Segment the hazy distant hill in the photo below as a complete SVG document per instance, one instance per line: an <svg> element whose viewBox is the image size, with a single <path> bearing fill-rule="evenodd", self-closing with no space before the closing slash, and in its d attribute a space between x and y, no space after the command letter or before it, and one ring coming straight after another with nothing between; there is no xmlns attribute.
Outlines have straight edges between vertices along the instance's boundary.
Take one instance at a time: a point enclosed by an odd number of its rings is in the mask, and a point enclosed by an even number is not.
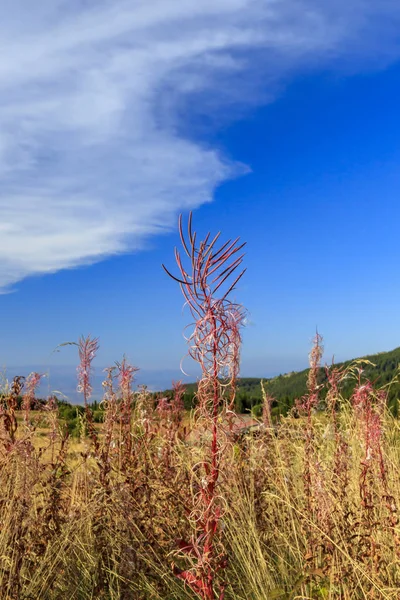
<svg viewBox="0 0 400 600"><path fill-rule="evenodd" d="M6 379L10 380L16 375L21 375L26 376L35 371L46 375L43 379L36 396L44 398L56 392L60 399L64 398L67 401L73 404L78 404L83 403L82 395L77 392L77 374L76 367L63 365L53 366L45 368L37 365L31 365L22 367L8 367L2 370ZM172 380L183 378L179 370L148 370L144 369L138 371L136 378L136 385L146 384L150 391L156 391L164 389L170 386ZM101 400L103 393L102 382L105 377L102 367L98 367L93 370L92 381L93 391L92 400Z"/></svg>

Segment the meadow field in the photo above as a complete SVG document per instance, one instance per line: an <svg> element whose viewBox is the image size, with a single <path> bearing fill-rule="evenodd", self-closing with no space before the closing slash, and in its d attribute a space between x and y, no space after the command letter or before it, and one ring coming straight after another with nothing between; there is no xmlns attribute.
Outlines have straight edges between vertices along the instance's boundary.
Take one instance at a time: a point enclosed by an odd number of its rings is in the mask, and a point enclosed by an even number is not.
<svg viewBox="0 0 400 600"><path fill-rule="evenodd" d="M194 321L188 352L200 365L203 373L198 383L195 408L189 413L183 409L184 386L176 381L169 396L151 394L145 387L134 389L135 368L124 359L105 373L102 425L95 423L90 405L92 362L98 349L98 340L83 336L77 344L79 356L78 381L85 409L79 416L79 438L70 436L55 398L39 404L34 395L41 376L33 373L24 381L17 377L2 394L0 420L0 599L50 599L217 600L373 599L398 599L400 595L400 532L398 509L400 502L400 422L387 409L388 386L378 389L365 376L362 360L344 368L328 367L321 385L322 338L317 334L311 352L307 391L286 416L273 417L268 385L262 385L263 408L257 427L245 428L249 420L234 411L244 309L229 299L241 275L242 247L237 240L220 245L218 236L198 241L189 221L187 234L180 223L183 257L177 252L178 275L171 275L180 285ZM351 398L344 398L340 390L351 380L355 386Z"/></svg>

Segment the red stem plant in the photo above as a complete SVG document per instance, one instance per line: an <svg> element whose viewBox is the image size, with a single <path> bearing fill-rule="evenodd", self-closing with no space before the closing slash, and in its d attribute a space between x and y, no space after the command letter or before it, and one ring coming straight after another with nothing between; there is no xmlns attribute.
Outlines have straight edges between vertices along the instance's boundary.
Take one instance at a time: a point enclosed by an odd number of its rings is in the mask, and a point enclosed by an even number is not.
<svg viewBox="0 0 400 600"><path fill-rule="evenodd" d="M154 428L154 402L153 395L148 390L146 385L143 384L138 387L138 390L135 395L135 402L136 424L140 426L143 432L148 438L155 434L153 430Z"/></svg>
<svg viewBox="0 0 400 600"><path fill-rule="evenodd" d="M241 331L245 316L243 307L237 304L232 304L227 306L226 312L228 319L228 327L230 331L230 337L231 341L229 350L230 354L230 358L227 362L228 369L226 374L227 378L229 397L226 408L226 412L229 434L232 435L235 416L236 416L234 411L237 386L237 381L240 369L240 351L242 342Z"/></svg>
<svg viewBox="0 0 400 600"><path fill-rule="evenodd" d="M121 399L119 420L120 426L120 433L119 448L121 465L125 465L129 458L132 448L131 423L132 419L133 397L132 387L135 373L140 369L129 364L124 356L122 363L117 363L119 386L119 388Z"/></svg>
<svg viewBox="0 0 400 600"><path fill-rule="evenodd" d="M85 411L86 424L88 428L89 434L94 444L97 445L97 437L93 422L92 413L88 404L90 398L92 393L91 377L92 369L92 363L98 351L99 347L98 338L94 338L81 336L78 342L79 364L77 369L78 375L78 392L83 394Z"/></svg>
<svg viewBox="0 0 400 600"><path fill-rule="evenodd" d="M310 367L307 382L308 393L296 403L298 410L307 416L306 418L303 479L304 485L306 514L310 520L310 525L308 528L308 548L307 555L310 560L314 556L316 544L312 523L317 519L318 507L317 492L321 490L321 477L315 449L315 441L314 428L312 416L314 410L317 408L319 400L319 391L318 376L320 369L321 360L323 353L322 336L317 332L313 340L313 346L309 356Z"/></svg>
<svg viewBox="0 0 400 600"><path fill-rule="evenodd" d="M396 502L389 488L387 470L382 446L384 438L383 433L384 414L386 407L387 399L385 390L375 391L371 382L367 380L362 383L361 379L362 369L357 369L358 384L353 394L352 400L356 421L360 429L364 455L360 464L359 490L362 510L361 525L364 531L360 538L363 557L369 559L372 570L378 572L381 565L380 548L375 536L378 525L382 525L379 515L382 500L387 510L388 517L386 525L392 535L396 552L399 557L399 538L397 533L398 521Z"/></svg>
<svg viewBox="0 0 400 600"><path fill-rule="evenodd" d="M81 336L78 343L78 350L80 363L77 369L78 373L78 392L83 393L85 409L87 409L89 400L92 393L91 377L92 367L92 362L96 355L99 348L98 338L94 338Z"/></svg>
<svg viewBox="0 0 400 600"><path fill-rule="evenodd" d="M349 449L349 445L340 427L338 417L340 393L339 386L346 376L346 370L335 368L333 364L331 367L326 367L325 370L328 386L326 398L326 406L330 416L330 420L332 424L335 444L333 458L333 469L332 469L334 480L335 497L339 506L347 506L347 496L349 480L349 468L350 462Z"/></svg>
<svg viewBox="0 0 400 600"><path fill-rule="evenodd" d="M172 451L176 442L186 431L181 432L184 413L184 409L183 396L185 392L185 388L180 380L177 382L173 381L173 393L172 398L164 397L158 398L157 402L156 413L158 417L158 421L159 433L164 440L162 453L165 465L167 469L171 466L171 459Z"/></svg>
<svg viewBox="0 0 400 600"><path fill-rule="evenodd" d="M109 474L111 470L110 450L113 440L114 426L117 421L118 407L118 403L116 394L114 388L115 367L105 368L107 375L102 384L104 391L102 403L104 410L104 435L103 442L99 456L99 462L100 470L99 475L102 486L107 489L109 484Z"/></svg>
<svg viewBox="0 0 400 600"><path fill-rule="evenodd" d="M173 393L173 397L171 401L171 414L173 426L174 433L178 435L180 434L181 426L184 414L184 403L183 399L185 392L185 387L182 383L182 381L172 381Z"/></svg>
<svg viewBox="0 0 400 600"><path fill-rule="evenodd" d="M227 565L223 546L220 540L219 525L223 511L223 502L219 494L218 484L221 472L221 455L223 451L223 431L219 421L219 413L227 387L234 388L237 371L236 364L240 339L238 333L239 321L236 315L241 314L241 306L231 303L229 296L242 276L244 270L237 274L237 270L241 264L244 256L240 252L244 244L239 245L239 239L228 241L218 247L219 232L212 240L209 232L202 241L198 242L196 233L192 229L192 216L190 213L187 236L183 233L182 216L179 220L179 231L184 252L188 258L189 268L184 267L179 251L175 248L175 257L180 274L177 278L164 267L165 271L178 283L194 320L193 331L189 338L189 355L200 365L202 372L197 391L197 415L207 431L211 431L211 441L207 443L206 452L196 470L197 477L190 519L196 526L190 542L180 541L180 547L192 560L191 566L183 571L174 566L174 572L181 579L203 600L224 599L225 582L220 582L216 593L218 573Z"/></svg>
<svg viewBox="0 0 400 600"><path fill-rule="evenodd" d="M25 383L25 387L26 391L23 397L22 405L22 409L24 414L24 422L25 426L29 427L29 420L31 408L33 407L35 400L35 396L37 388L43 375L36 372L32 372L27 378Z"/></svg>
<svg viewBox="0 0 400 600"><path fill-rule="evenodd" d="M273 428L272 418L271 411L271 407L274 400L273 396L269 393L263 380L262 379L260 383L261 387L262 399L263 400L262 405L262 423L268 434L271 435Z"/></svg>
<svg viewBox="0 0 400 600"><path fill-rule="evenodd" d="M319 398L318 374L320 369L320 364L323 353L322 336L317 332L313 340L313 347L310 353L309 358L310 367L307 382L308 393L303 397L297 405L302 412L306 414L307 422L305 433L305 446L304 481L305 491L308 513L312 515L313 509L313 493L312 470L312 465L314 454L314 431L312 419L312 414L318 404Z"/></svg>
<svg viewBox="0 0 400 600"><path fill-rule="evenodd" d="M21 394L24 384L25 377L21 376L15 376L13 379L10 390L6 397L2 402L0 409L0 417L3 421L3 430L5 434L4 445L5 450L8 451L12 449L16 441L16 434L18 427L16 412L18 405L18 399Z"/></svg>

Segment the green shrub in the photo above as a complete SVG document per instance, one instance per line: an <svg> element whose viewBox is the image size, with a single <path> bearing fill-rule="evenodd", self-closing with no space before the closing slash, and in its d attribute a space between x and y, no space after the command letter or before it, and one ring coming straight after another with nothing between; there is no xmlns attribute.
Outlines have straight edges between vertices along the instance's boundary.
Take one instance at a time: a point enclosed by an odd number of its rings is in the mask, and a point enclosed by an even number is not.
<svg viewBox="0 0 400 600"><path fill-rule="evenodd" d="M251 410L251 414L253 418L257 418L255 419L261 418L263 410L263 408L262 404L258 404L254 406L253 406Z"/></svg>
<svg viewBox="0 0 400 600"><path fill-rule="evenodd" d="M104 411L100 410L96 410L94 411L93 412L93 422L96 423L102 423L103 421L104 415Z"/></svg>

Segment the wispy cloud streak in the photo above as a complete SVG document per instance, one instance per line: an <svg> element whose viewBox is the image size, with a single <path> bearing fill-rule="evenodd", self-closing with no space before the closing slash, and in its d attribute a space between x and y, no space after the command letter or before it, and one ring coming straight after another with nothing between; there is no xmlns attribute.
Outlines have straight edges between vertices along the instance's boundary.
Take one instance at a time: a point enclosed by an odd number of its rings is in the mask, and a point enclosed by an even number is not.
<svg viewBox="0 0 400 600"><path fill-rule="evenodd" d="M274 83L295 69L327 62L339 63L352 57L362 65L376 60L387 61L397 58L396 27L400 13L397 2L373 1L343 2L272 0L86 0L43 0L33 8L30 0L21 0L13 6L3 0L1 6L0 51L0 290L30 275L47 273L95 261L111 255L141 248L145 237L164 231L173 223L177 210L193 208L211 200L216 186L243 171L243 167L226 160L217 149L206 147L181 132L189 130L179 118L182 102L204 103L210 110L262 101L263 93L273 90Z"/></svg>

